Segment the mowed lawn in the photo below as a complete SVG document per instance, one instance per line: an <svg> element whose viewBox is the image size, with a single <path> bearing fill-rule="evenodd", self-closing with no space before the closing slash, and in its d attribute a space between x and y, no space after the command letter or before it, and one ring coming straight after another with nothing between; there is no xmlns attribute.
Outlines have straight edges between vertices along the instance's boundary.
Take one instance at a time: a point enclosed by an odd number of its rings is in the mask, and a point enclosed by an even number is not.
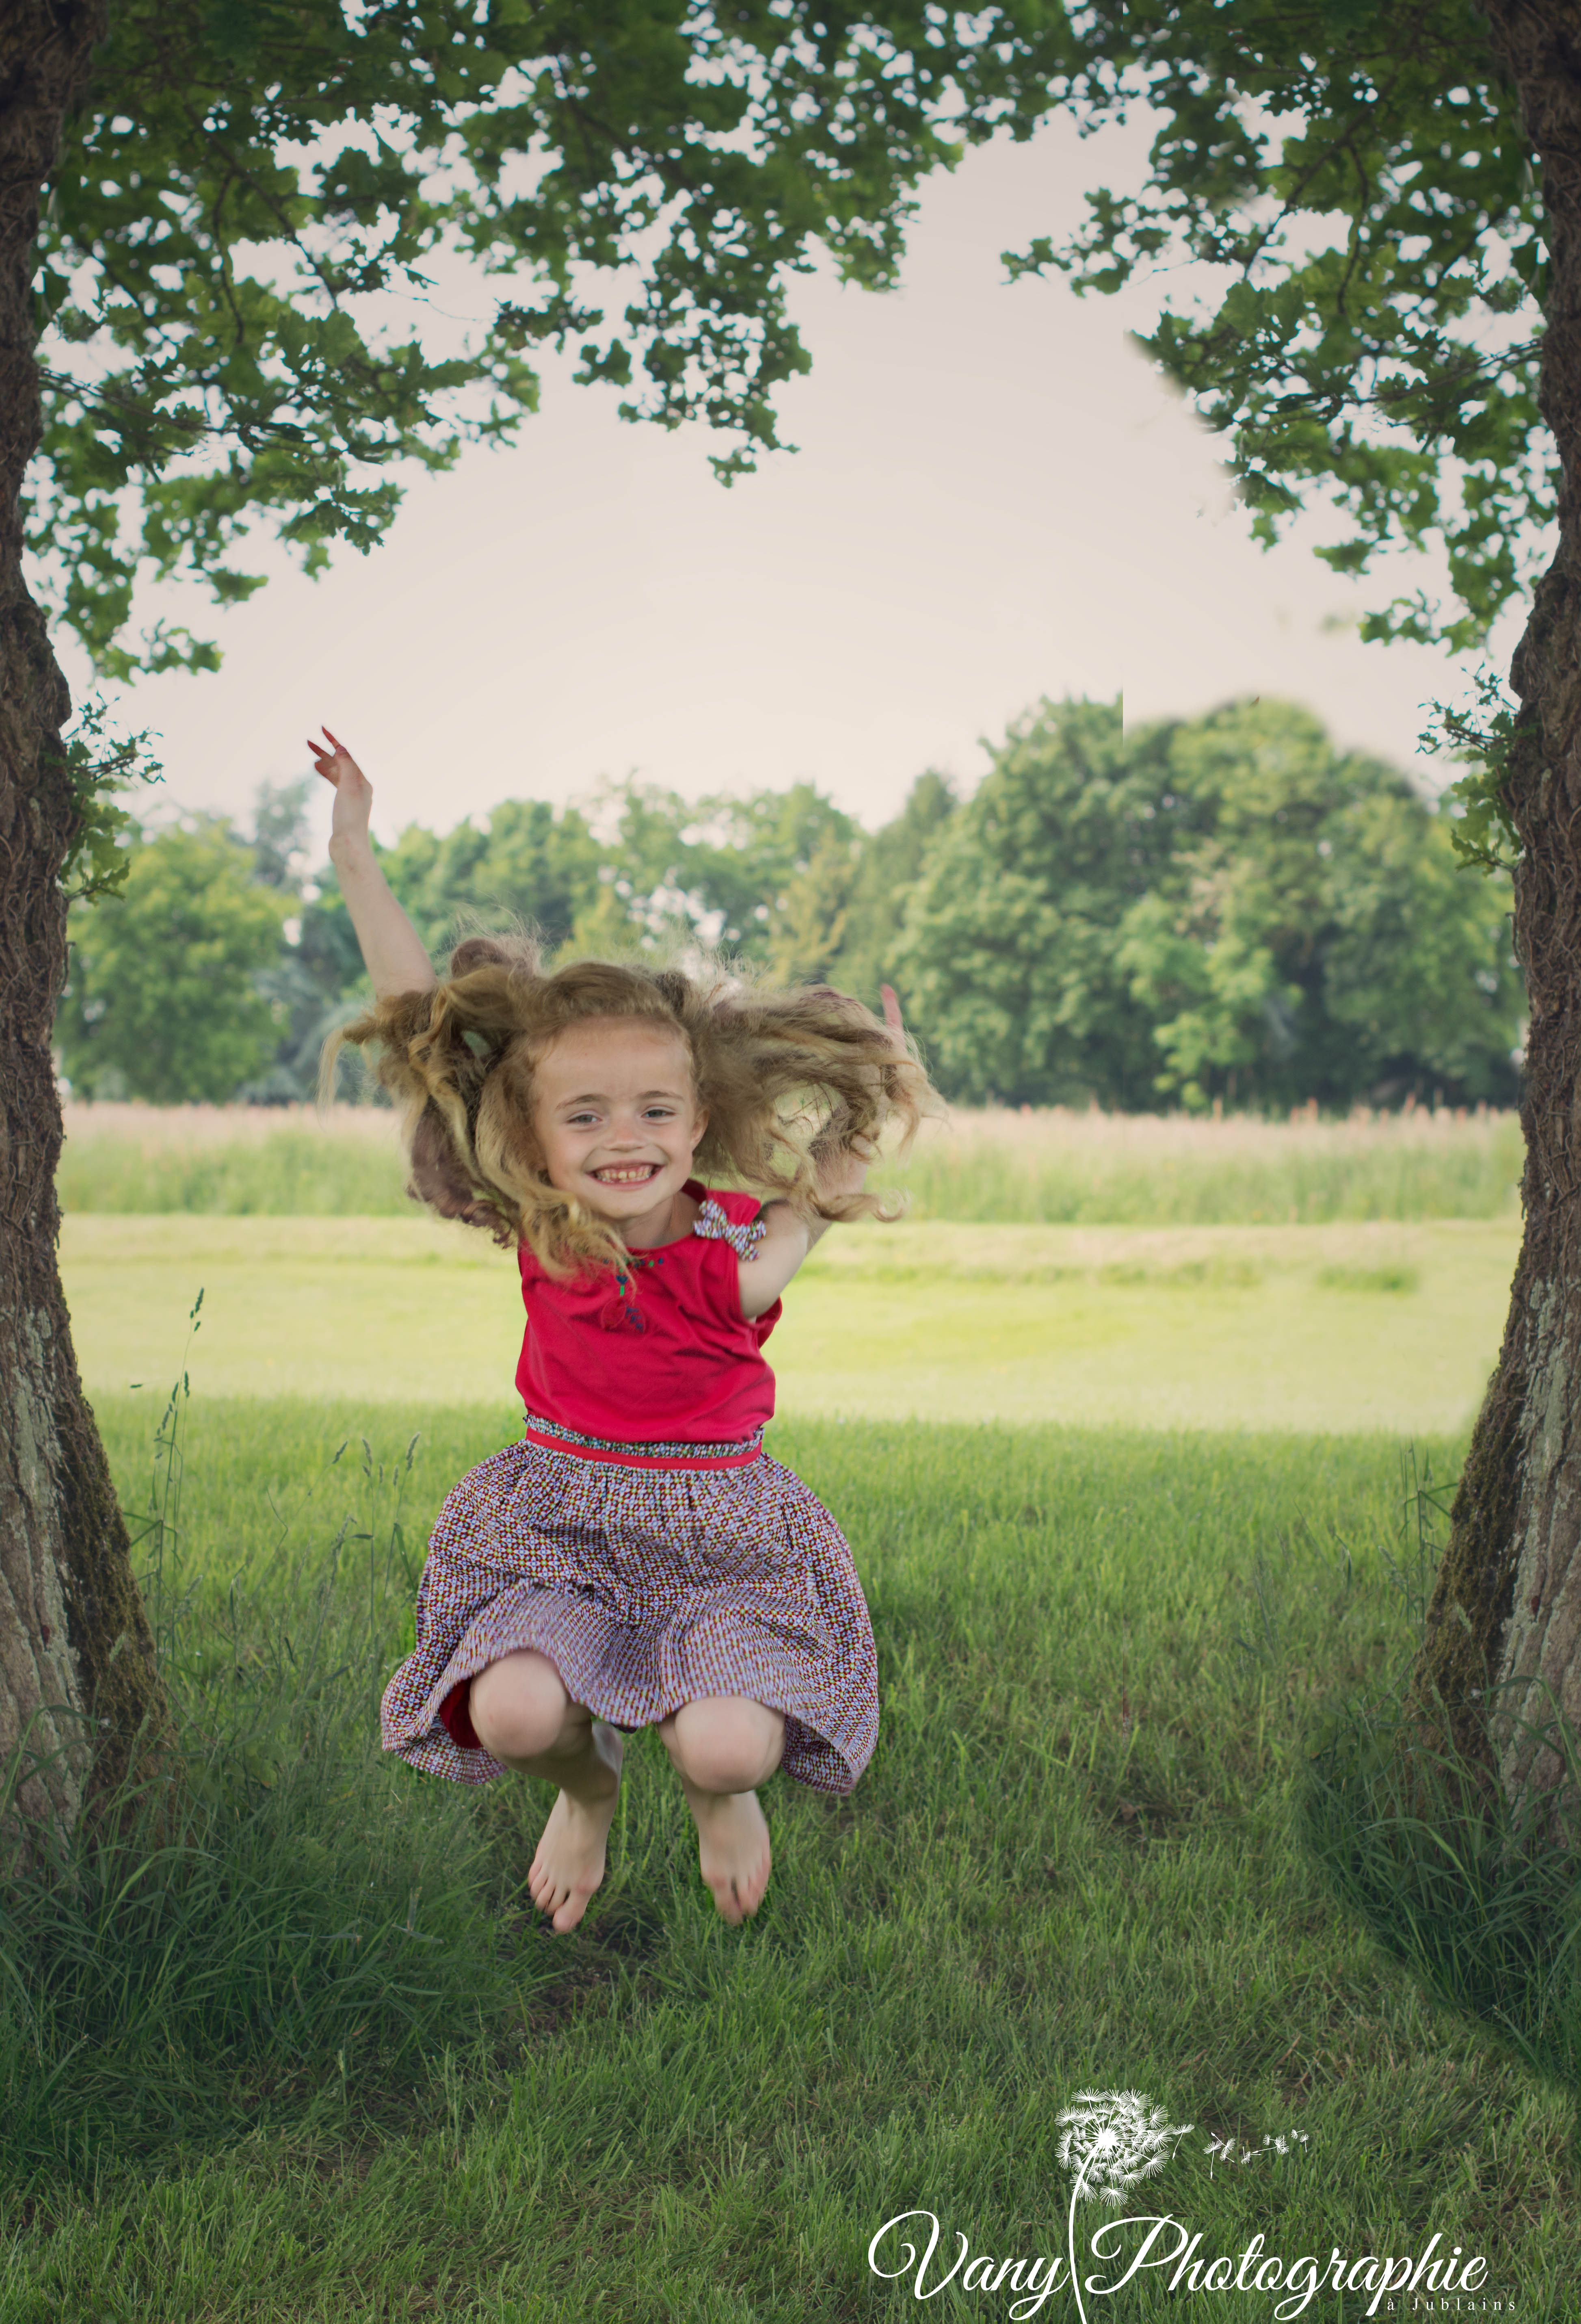
<svg viewBox="0 0 1581 2324"><path fill-rule="evenodd" d="M1457 1431L1468 1425L1498 1351L1520 1228L1508 1220L1243 1228L906 1224L832 1231L793 1286L769 1350L786 1416L1398 1434ZM183 1361L188 1309L205 1294L189 1368L195 1394L508 1405L522 1324L514 1261L477 1234L423 1219L73 1215L64 1221L61 1255L77 1349L90 1394L164 1393Z"/></svg>
<svg viewBox="0 0 1581 2324"><path fill-rule="evenodd" d="M180 1523L180 1689L192 1735L240 1715L277 1738L205 1829L222 1926L195 1928L162 1864L126 1889L97 1965L41 1950L26 1979L52 2000L1 2054L14 2235L0 2243L0 2316L21 2324L336 2324L454 2317L469 2324L882 2324L920 2312L915 2275L877 2276L868 2254L884 2223L911 2210L938 2218L944 2269L965 2240L994 2267L1066 2247L1061 2116L1081 2090L1133 2090L1176 2126L1166 2164L1126 2209L1182 2221L1204 2263L1246 2249L1361 2270L1304 2310L1324 2324L1358 2324L1377 2257L1458 2247L1486 2260L1484 2292L1533 2323L1573 2317L1581 2236L1573 2194L1573 2102L1425 1995L1335 1900L1301 1841L1297 1803L1325 1702L1409 1655L1420 1604L1400 1591L1402 1463L1386 1441L812 1421L776 1426L774 1441L848 1528L875 1619L884 1720L874 1763L846 1802L777 1779L766 1789L777 1868L758 1920L731 1931L711 1911L679 1791L651 1734L637 1738L608 1881L579 1932L556 1940L520 1907L520 1884L549 1795L511 1782L475 1796L378 1758L376 1678L410 1638L404 1572L448 1482L509 1434L509 1412L276 1399L193 1404ZM1276 2292L1181 2290L1155 2267L1086 2311L1121 2324L1269 2324ZM103 1402L106 1438L127 1504L146 1501L155 1413L125 1396ZM391 1910L429 1966L399 2013L356 1953ZM983 2291L981 2271L927 2313L1002 2319L1015 2292ZM390 1469L418 1435L396 1553ZM1065 2282L1038 2312L1075 2324ZM1084 2243L1113 2213L1095 2201L1078 2218ZM901 2268L905 2237L891 2235L876 2264ZM1448 1476L1459 1446L1420 1448Z"/></svg>

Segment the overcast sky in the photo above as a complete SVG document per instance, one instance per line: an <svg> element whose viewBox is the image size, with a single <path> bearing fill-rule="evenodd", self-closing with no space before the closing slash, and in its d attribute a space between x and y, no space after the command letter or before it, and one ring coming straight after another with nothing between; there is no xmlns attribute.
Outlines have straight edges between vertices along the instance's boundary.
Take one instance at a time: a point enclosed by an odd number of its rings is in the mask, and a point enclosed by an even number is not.
<svg viewBox="0 0 1581 2324"><path fill-rule="evenodd" d="M1126 696L1128 718L1199 712L1235 694L1281 695L1309 704L1340 741L1411 765L1426 700L1466 690L1466 672L1425 650L1361 645L1353 622L1382 587L1341 582L1310 554L1318 523L1265 556L1230 503L1213 443L1123 338L1126 321L1149 318L1146 298L1077 300L1059 279L1005 284L998 252L1075 223L1082 185L1126 175L1123 149L1056 124L1032 143L980 150L925 189L900 290L878 297L812 276L794 298L814 368L781 392L782 432L798 447L725 491L712 477L706 433L622 424L614 391L575 388L551 365L541 408L512 449L473 452L448 476L417 478L389 539L367 558L339 550L330 575L312 584L267 555L277 577L247 605L221 612L192 598L157 603L221 642L221 673L143 682L124 713L162 734L163 808L217 808L244 816L256 783L307 770L303 736L326 722L353 748L377 788L376 826L388 837L411 819L444 828L508 797L577 798L629 771L690 793L813 780L871 825L895 812L917 772L935 766L970 786L985 766L981 745L1043 695ZM504 290L476 285L481 314ZM1495 642L1505 662L1519 623Z"/></svg>

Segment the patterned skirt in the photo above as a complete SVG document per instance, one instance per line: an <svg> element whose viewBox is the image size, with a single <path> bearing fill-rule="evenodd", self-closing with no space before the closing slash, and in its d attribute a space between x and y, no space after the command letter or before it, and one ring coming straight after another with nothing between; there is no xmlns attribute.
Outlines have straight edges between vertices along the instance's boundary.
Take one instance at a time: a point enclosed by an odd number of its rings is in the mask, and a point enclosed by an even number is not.
<svg viewBox="0 0 1581 2324"><path fill-rule="evenodd" d="M878 1728L877 1667L871 1626L848 1544L828 1511L795 1474L759 1451L760 1436L738 1446L689 1446L607 1445L529 1417L532 1436L486 1459L451 1490L431 1538L417 1601L415 1650L391 1677L382 1700L383 1744L419 1768L463 1782L485 1782L506 1771L475 1739L460 1690L490 1663L518 1648L534 1648L554 1663L573 1700L627 1730L656 1722L700 1696L744 1696L786 1715L785 1772L818 1791L849 1793L874 1751Z"/></svg>

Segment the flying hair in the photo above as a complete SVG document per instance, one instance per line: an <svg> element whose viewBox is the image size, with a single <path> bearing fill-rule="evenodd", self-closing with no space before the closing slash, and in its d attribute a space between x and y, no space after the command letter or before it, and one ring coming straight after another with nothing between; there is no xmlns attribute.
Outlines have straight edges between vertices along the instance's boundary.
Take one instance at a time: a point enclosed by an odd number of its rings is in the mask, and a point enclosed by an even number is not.
<svg viewBox="0 0 1581 2324"><path fill-rule="evenodd" d="M344 1042L374 1052L376 1077L401 1110L413 1196L441 1214L488 1231L502 1246L526 1243L547 1271L563 1277L618 1264L625 1250L614 1230L544 1176L544 1157L534 1130L536 1067L547 1048L573 1025L618 1019L665 1030L682 1040L708 1126L695 1155L697 1172L827 1220L896 1215L868 1192L827 1202L816 1191L819 1157L898 1120L904 1154L923 1115L937 1106L923 1066L865 1005L826 986L773 990L733 967L671 968L583 959L545 973L538 945L524 936L472 936L453 951L448 977L430 990L385 997L326 1041L320 1076L321 1096L332 1089L336 1055Z"/></svg>

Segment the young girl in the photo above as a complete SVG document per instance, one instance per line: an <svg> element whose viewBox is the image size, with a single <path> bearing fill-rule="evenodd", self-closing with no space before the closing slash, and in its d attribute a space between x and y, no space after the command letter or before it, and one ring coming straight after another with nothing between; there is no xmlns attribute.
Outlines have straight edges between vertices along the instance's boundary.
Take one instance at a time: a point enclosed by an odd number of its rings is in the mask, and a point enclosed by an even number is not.
<svg viewBox="0 0 1581 2324"><path fill-rule="evenodd" d="M875 1652L869 1616L845 1538L813 1494L760 1449L774 1380L760 1350L780 1314L780 1296L828 1222L876 1212L862 1185L877 1132L893 1112L911 1133L928 1087L898 1028L825 987L771 994L724 979L585 960L544 975L529 944L475 936L458 946L443 983L372 857L368 834L372 787L327 728L315 763L336 790L330 850L377 999L341 1038L378 1045L380 1078L404 1106L414 1193L441 1213L484 1227L517 1249L529 1321L516 1381L526 1406L524 1440L489 1458L455 1485L441 1510L418 1589L415 1651L391 1679L382 1704L384 1743L419 1768L474 1783L519 1768L558 1787L528 1880L533 1899L562 1932L576 1925L601 1881L620 1780L623 1734L656 1723L697 1823L702 1875L727 1921L756 1913L770 1876L770 1840L756 1790L778 1767L818 1790L849 1793L872 1754L878 1729ZM773 1200L701 1183L693 1168L743 1180Z"/></svg>

